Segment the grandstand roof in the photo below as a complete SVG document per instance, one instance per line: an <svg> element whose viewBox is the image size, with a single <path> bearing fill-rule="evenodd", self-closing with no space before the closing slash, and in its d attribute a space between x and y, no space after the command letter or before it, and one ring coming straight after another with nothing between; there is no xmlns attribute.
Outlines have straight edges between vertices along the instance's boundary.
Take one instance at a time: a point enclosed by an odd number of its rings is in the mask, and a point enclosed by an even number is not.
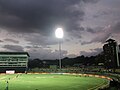
<svg viewBox="0 0 120 90"><path fill-rule="evenodd" d="M27 53L29 52L0 52L0 54L4 55L2 54L8 54L13 55L11 54L20 55L26 54L30 57L31 56Z"/></svg>

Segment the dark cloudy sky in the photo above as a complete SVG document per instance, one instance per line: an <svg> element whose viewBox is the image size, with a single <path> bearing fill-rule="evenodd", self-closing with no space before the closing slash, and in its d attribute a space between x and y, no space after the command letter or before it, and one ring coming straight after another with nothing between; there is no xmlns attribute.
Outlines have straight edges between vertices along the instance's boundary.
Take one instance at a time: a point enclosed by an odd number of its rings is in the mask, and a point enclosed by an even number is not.
<svg viewBox="0 0 120 90"><path fill-rule="evenodd" d="M57 27L59 27L63 28L64 32L64 37L62 41L62 56L64 57L66 56L73 57L81 55L94 55L102 51L102 47L105 42L105 40L111 37L118 41L119 44L120 42L120 0L0 0L0 51L26 51L30 53L31 58L50 59L54 59L58 58L59 53L58 48L58 39L55 38L54 32Z"/></svg>

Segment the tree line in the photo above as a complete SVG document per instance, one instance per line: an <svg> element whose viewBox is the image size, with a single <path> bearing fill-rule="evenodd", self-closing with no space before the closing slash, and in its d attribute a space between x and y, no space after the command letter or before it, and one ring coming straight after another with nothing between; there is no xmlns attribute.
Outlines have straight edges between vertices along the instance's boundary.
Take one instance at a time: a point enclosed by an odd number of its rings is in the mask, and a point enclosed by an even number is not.
<svg viewBox="0 0 120 90"><path fill-rule="evenodd" d="M82 55L83 56L78 56L74 58L72 58L66 57L61 60L62 64L62 67L75 67L86 66L90 66L94 65L95 66L99 65L99 63L104 63L105 59L104 61L104 55L105 54L101 53L95 56L90 56L90 57ZM42 60L38 58L34 59L31 60L31 58L28 63L28 67L31 68L49 68L50 65L55 65L59 66L59 60L58 59L54 60Z"/></svg>

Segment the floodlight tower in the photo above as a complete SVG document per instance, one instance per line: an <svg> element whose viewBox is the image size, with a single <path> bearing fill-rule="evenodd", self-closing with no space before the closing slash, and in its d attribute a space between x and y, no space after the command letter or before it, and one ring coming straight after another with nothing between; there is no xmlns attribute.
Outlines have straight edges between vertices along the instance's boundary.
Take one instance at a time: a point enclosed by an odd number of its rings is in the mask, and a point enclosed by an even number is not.
<svg viewBox="0 0 120 90"><path fill-rule="evenodd" d="M62 39L64 35L63 30L62 28L57 28L55 32L55 36L59 39L59 66L60 70L62 66L61 63L61 39Z"/></svg>

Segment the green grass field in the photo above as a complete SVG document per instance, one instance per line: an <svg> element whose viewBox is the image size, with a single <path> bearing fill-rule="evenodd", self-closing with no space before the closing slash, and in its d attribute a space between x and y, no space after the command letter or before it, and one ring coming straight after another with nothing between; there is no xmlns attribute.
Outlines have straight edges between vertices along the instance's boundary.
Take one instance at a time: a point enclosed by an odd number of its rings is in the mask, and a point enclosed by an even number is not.
<svg viewBox="0 0 120 90"><path fill-rule="evenodd" d="M72 76L74 75L67 75L51 74L15 74L11 75L0 75L0 90L5 90L5 89L7 85L6 81L10 82L8 84L8 90L94 90L95 88L108 82L108 80L99 78L91 77L83 77L83 76L81 77L76 75Z"/></svg>

